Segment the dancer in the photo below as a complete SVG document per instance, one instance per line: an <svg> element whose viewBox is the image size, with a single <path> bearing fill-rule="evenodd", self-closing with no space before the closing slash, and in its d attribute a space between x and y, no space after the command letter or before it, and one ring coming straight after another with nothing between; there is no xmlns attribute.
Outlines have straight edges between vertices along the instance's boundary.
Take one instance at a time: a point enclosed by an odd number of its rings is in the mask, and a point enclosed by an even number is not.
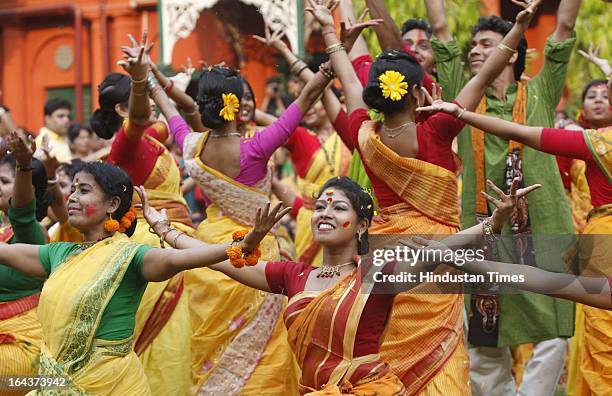
<svg viewBox="0 0 612 396"><path fill-rule="evenodd" d="M134 232L137 222L132 204L133 185L128 175L115 165L93 161L76 174L68 204L69 222L83 233L85 242L80 244L62 242L39 246L24 244L0 245L0 263L29 276L46 279L38 309L38 317L42 326L42 337L39 375L47 377L62 377L62 391L102 395L147 395L151 393L143 368L133 349L136 312L148 282L161 282L171 278L182 271L227 260L228 244L207 245L187 250L161 249L133 242L128 239ZM242 246L245 252L253 252L261 239L286 212L277 205L272 211L259 212L253 229L244 239ZM187 237L181 231L170 244Z"/></svg>

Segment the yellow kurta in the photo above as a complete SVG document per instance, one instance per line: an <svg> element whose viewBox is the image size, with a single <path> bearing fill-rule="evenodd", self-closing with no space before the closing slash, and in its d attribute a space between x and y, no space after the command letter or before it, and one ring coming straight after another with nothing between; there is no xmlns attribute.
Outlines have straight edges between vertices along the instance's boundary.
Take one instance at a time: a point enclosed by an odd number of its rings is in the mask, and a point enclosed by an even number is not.
<svg viewBox="0 0 612 396"><path fill-rule="evenodd" d="M285 297L259 291L245 286L214 270L204 268L188 271L185 276L186 286L190 295L190 308L193 332L192 345L192 369L193 393L226 395L230 394L253 395L291 395L297 393L297 367L286 339L287 333L280 317L285 303ZM189 134L185 141L184 150L185 166L190 176L196 180L213 203L207 209L207 218L197 229L198 238L207 243L229 243L234 231L247 228L253 224L256 210L267 202L271 173L255 187L244 186L202 163L199 158L208 134ZM269 235L261 242L262 260L279 260L278 244L273 236Z"/></svg>

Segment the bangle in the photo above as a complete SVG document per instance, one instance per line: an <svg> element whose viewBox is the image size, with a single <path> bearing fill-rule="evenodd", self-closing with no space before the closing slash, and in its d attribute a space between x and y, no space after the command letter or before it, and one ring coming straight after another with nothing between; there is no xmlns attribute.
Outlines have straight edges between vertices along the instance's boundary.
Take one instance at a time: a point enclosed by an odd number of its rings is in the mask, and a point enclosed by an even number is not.
<svg viewBox="0 0 612 396"><path fill-rule="evenodd" d="M336 30L334 26L324 26L322 29L322 34L324 35L334 33L332 34L337 34Z"/></svg>
<svg viewBox="0 0 612 396"><path fill-rule="evenodd" d="M486 242L491 243L491 242L495 242L497 239L493 230L493 227L491 222L489 218L488 218L482 221L483 228L483 236Z"/></svg>
<svg viewBox="0 0 612 396"><path fill-rule="evenodd" d="M134 84L139 84L147 82L148 76L148 74L146 77L141 80L135 80L131 78L131 82Z"/></svg>
<svg viewBox="0 0 612 396"><path fill-rule="evenodd" d="M461 120L463 115L464 114L466 110L465 108L461 108L461 110L457 116L456 115L456 119L457 119Z"/></svg>
<svg viewBox="0 0 612 396"><path fill-rule="evenodd" d="M52 186L56 185L58 181L58 177L56 175L54 178L50 179L47 180L47 184L48 186Z"/></svg>
<svg viewBox="0 0 612 396"><path fill-rule="evenodd" d="M345 50L344 46L339 42L336 43L331 45L326 48L325 51L327 55L330 55L336 52Z"/></svg>
<svg viewBox="0 0 612 396"><path fill-rule="evenodd" d="M31 166L23 166L19 164L16 164L16 170L19 171L26 172L33 171L33 167Z"/></svg>
<svg viewBox="0 0 612 396"><path fill-rule="evenodd" d="M167 95L171 91L174 85L174 81L172 79L168 79L168 83L163 88L164 91Z"/></svg>
<svg viewBox="0 0 612 396"><path fill-rule="evenodd" d="M164 224L168 226L170 225L170 224L168 219L163 219L155 222L151 225L149 227L149 232L152 234L158 235L156 231L155 232L155 227L159 224Z"/></svg>
<svg viewBox="0 0 612 396"><path fill-rule="evenodd" d="M319 65L319 70L326 78L330 79L334 79L336 76L335 72L327 67L326 67L324 63L323 63Z"/></svg>
<svg viewBox="0 0 612 396"><path fill-rule="evenodd" d="M303 67L298 70L295 74L295 75L299 77L299 76L302 72L308 68L307 64L306 66L305 64Z"/></svg>
<svg viewBox="0 0 612 396"><path fill-rule="evenodd" d="M292 62L289 66L290 71L295 65L301 61L301 59L300 58L296 58L296 60Z"/></svg>
<svg viewBox="0 0 612 396"><path fill-rule="evenodd" d="M170 226L164 231L160 237L160 244L161 248L165 248L165 239L168 233L169 233L172 231L177 231L174 227Z"/></svg>
<svg viewBox="0 0 612 396"><path fill-rule="evenodd" d="M296 75L297 76L306 68L308 67L306 63L300 59L299 59L291 65L290 70L291 73Z"/></svg>
<svg viewBox="0 0 612 396"><path fill-rule="evenodd" d="M513 55L517 53L518 51L509 47L506 45L502 43L497 44L497 48L503 51L505 51Z"/></svg>
<svg viewBox="0 0 612 396"><path fill-rule="evenodd" d="M176 230L177 232L177 234L173 240L172 247L176 249L176 245L177 241L180 236L184 235L184 233L180 231Z"/></svg>

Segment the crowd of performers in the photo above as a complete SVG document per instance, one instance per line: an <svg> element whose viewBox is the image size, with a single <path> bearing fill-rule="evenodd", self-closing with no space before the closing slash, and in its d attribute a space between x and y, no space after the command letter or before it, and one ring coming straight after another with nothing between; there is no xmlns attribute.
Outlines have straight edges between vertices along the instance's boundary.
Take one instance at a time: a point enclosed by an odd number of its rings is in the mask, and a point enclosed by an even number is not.
<svg viewBox="0 0 612 396"><path fill-rule="evenodd" d="M268 32L258 40L277 49L304 85L284 110L271 115L258 109L252 88L240 72L221 65L202 67L195 100L185 93L185 78L166 78L150 59L146 34L122 48L124 73L110 73L98 86L99 109L91 116L91 128L102 143L93 155L81 147L91 132L85 127L70 128L69 107L51 99L45 109L45 126L35 140L15 128L8 108L0 109L2 140L0 167L0 395L27 393L8 382L27 377L62 378L62 383L32 393L111 395L414 395L553 395L567 360L567 395L609 395L612 388L612 246L605 236L612 233L612 113L610 99L612 67L592 50L580 53L601 68L606 78L586 84L579 121L555 120L576 38L573 29L582 0L560 0L556 27L544 50L544 66L532 79L524 76L527 45L524 34L542 1L513 2L523 8L512 24L496 16L479 18L467 58L471 79L464 77L464 56L447 23L443 0L425 0L429 22L409 19L400 31L381 0L364 0L372 19L355 18L350 0L308 0L306 10L318 21L329 58L315 73L285 45L282 32ZM365 281L375 235L390 236L400 245L432 252L482 246L487 253L484 261L422 260L412 264L391 260L382 270L387 274L413 272L524 275L524 281L506 283L527 293L496 293L491 283L467 290L461 283L398 283L390 292ZM298 177L296 186L276 178L273 158L284 146ZM196 226L184 192L195 186L203 193L206 219ZM374 30L383 51L373 59L360 32L367 27ZM546 238L578 235L593 237L566 245ZM339 5L343 34L337 34L332 14ZM526 235L535 236L528 247L515 243ZM343 91L340 99L331 88L333 81Z"/></svg>

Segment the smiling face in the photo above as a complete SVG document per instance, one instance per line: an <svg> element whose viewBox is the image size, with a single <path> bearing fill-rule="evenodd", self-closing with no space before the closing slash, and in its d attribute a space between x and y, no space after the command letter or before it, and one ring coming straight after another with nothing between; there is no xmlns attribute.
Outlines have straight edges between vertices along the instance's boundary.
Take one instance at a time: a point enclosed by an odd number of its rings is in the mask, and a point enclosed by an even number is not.
<svg viewBox="0 0 612 396"><path fill-rule="evenodd" d="M247 123L253 121L255 116L255 107L254 94L246 83L243 86L244 93L240 101L240 119L241 123Z"/></svg>
<svg viewBox="0 0 612 396"><path fill-rule="evenodd" d="M499 33L489 30L480 30L472 37L471 48L468 55L468 60L470 64L471 71L474 76L476 74L481 70L484 63L495 50L496 46L503 40L503 35Z"/></svg>
<svg viewBox="0 0 612 396"><path fill-rule="evenodd" d="M314 211L311 220L311 227L314 238L317 242L326 247L343 246L350 244L357 246L357 234L361 231L367 230L367 224L365 220L360 220L351 204L351 202L343 191L334 187L330 187L323 192L316 202Z"/></svg>
<svg viewBox="0 0 612 396"><path fill-rule="evenodd" d="M0 165L0 210L6 213L8 213L9 201L12 196L13 192L14 176L14 170L10 164L6 163Z"/></svg>
<svg viewBox="0 0 612 396"><path fill-rule="evenodd" d="M423 67L427 73L432 73L434 65L434 55L427 32L421 29L413 29L406 32L403 37L403 40L413 52L419 63Z"/></svg>
<svg viewBox="0 0 612 396"><path fill-rule="evenodd" d="M69 222L74 227L82 231L92 228L101 224L108 219L109 213L113 213L119 206L120 201L118 197L108 198L102 189L97 183L92 175L86 172L80 172L75 175L67 205Z"/></svg>
<svg viewBox="0 0 612 396"><path fill-rule="evenodd" d="M605 83L602 83L591 86L587 91L583 103L584 116L585 120L589 122L589 127L599 128L609 126L612 122L612 111L610 107L607 87Z"/></svg>

